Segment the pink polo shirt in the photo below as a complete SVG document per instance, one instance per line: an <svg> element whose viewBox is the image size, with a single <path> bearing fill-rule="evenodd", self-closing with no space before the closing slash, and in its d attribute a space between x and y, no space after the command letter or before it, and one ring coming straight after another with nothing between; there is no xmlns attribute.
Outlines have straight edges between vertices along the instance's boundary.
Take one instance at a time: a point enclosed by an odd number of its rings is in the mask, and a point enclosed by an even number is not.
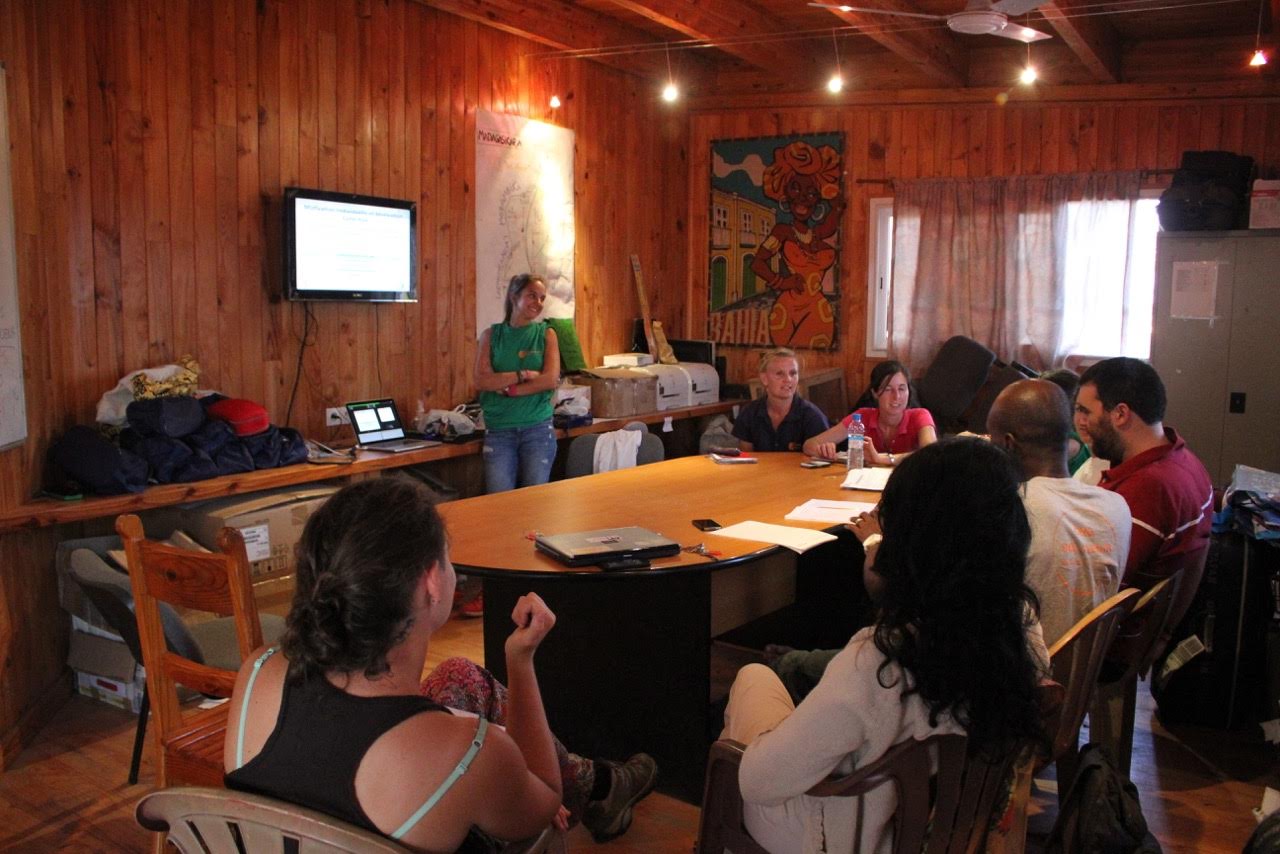
<svg viewBox="0 0 1280 854"><path fill-rule="evenodd" d="M889 448L883 448L878 425L879 410L875 406L855 410L861 415L867 438L871 440L876 450L882 453L907 453L919 448L919 431L928 426L936 426L931 415L925 408L910 408L905 410L902 422ZM852 419L852 413L843 419L842 424L846 430Z"/></svg>

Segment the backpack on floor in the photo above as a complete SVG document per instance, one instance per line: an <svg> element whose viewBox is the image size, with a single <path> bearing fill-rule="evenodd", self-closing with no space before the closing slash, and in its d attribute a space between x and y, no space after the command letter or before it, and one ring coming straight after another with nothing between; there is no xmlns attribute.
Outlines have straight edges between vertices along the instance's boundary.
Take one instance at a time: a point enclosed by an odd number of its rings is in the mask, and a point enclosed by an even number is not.
<svg viewBox="0 0 1280 854"><path fill-rule="evenodd" d="M1078 851L1094 854L1160 854L1162 848L1148 829L1142 813L1136 787L1117 770L1108 752L1098 745L1089 744L1081 752L1077 775L1061 805L1057 820L1046 843L1045 854L1073 854Z"/></svg>

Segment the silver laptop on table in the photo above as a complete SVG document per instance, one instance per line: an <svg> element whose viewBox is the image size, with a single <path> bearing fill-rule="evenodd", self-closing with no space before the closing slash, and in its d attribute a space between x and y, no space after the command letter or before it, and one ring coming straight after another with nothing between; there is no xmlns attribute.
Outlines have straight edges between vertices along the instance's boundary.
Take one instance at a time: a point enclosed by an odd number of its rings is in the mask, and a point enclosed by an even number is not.
<svg viewBox="0 0 1280 854"><path fill-rule="evenodd" d="M397 453L424 449L442 444L437 441L406 438L406 433L394 401L389 399L346 403L346 407L357 441L357 447L363 450Z"/></svg>
<svg viewBox="0 0 1280 854"><path fill-rule="evenodd" d="M648 529L637 527L616 528L548 535L538 534L535 539L536 549L569 566L573 567L625 560L642 560L673 555L681 550L678 543Z"/></svg>

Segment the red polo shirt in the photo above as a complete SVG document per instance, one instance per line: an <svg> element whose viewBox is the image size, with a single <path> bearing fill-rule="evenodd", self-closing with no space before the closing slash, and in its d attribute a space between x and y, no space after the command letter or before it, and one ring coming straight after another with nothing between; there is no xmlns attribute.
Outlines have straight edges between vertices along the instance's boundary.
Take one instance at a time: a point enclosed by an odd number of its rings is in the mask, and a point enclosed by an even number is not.
<svg viewBox="0 0 1280 854"><path fill-rule="evenodd" d="M1166 427L1165 434L1170 443L1146 451L1104 472L1100 485L1123 496L1130 507L1133 523L1128 560L1122 581L1124 586L1146 590L1174 572L1188 554L1207 547L1210 535L1213 497L1212 484L1206 469L1174 430Z"/></svg>

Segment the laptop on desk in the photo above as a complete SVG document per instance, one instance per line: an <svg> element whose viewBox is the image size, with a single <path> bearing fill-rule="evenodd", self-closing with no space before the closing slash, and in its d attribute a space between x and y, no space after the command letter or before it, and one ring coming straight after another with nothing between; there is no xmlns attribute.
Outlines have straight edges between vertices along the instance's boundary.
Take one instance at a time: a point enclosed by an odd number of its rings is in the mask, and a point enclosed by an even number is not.
<svg viewBox="0 0 1280 854"><path fill-rule="evenodd" d="M681 548L678 543L650 530L638 527L617 528L549 535L538 534L535 539L536 549L569 566L574 567L628 560L645 560L677 554Z"/></svg>
<svg viewBox="0 0 1280 854"><path fill-rule="evenodd" d="M351 425L355 433L358 449L372 451L397 453L424 449L440 445L438 441L407 438L405 430L394 401L389 399L346 403L346 407Z"/></svg>

